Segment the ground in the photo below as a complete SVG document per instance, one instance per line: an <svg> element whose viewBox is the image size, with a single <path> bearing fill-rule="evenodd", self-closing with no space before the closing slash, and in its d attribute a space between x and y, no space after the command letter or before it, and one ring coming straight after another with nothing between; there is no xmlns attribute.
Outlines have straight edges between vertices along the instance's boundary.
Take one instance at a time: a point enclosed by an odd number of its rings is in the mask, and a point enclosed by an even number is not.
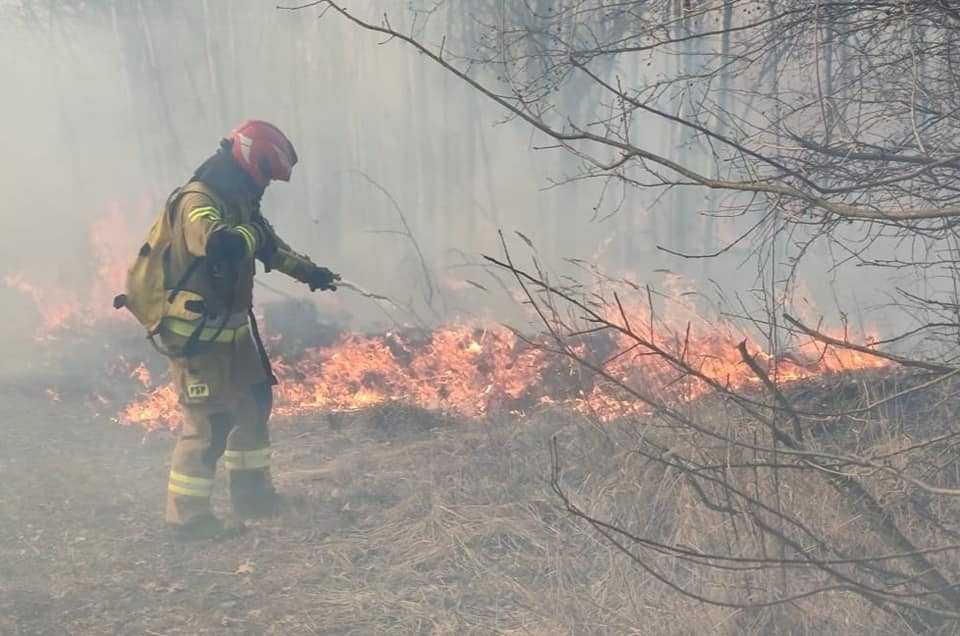
<svg viewBox="0 0 960 636"><path fill-rule="evenodd" d="M328 413L276 420L273 425L275 481L286 501L279 519L251 524L244 535L220 541L182 544L173 539L161 520L173 434L121 426L112 419L114 409L90 405L90 374L78 363L57 385L77 387L52 399L42 381L13 378L0 380L0 415L4 423L0 447L0 634L157 635L258 634L276 635L357 634L525 634L539 636L583 634L856 634L901 633L900 627L855 594L823 594L790 605L748 610L704 604L682 597L570 514L551 487L552 447L561 459L560 484L577 507L647 538L708 551L722 550L731 536L709 510L705 511L683 477L639 456L640 438L659 430L682 443L682 434L652 418L599 426L566 410L546 410L523 418L507 415L472 421L391 404L355 413ZM834 508L826 487L784 481L782 496L796 514L831 531L858 527ZM882 377L869 383L855 376L800 386L793 395L806 410L816 411L833 395L901 394L901 384ZM955 401L912 393L887 408L922 415L903 419L940 434L933 422L955 423ZM676 558L653 550L643 563L694 589L722 596L728 590ZM827 443L832 437L885 448L905 434L919 440L921 431L897 424L881 436L823 425L811 431ZM792 587L803 590L817 584L816 574L790 574ZM705 404L704 413L727 422L722 403ZM769 590L759 585L734 592L763 599ZM217 484L216 508L227 513L224 483ZM921 538L930 546L947 541L936 533ZM859 546L859 534L843 540Z"/></svg>
<svg viewBox="0 0 960 636"><path fill-rule="evenodd" d="M585 599L599 599L610 570L599 563L582 571L571 562L591 557L596 541L580 534L549 491L547 441L555 433L587 425L549 417L521 422L466 422L400 408L382 408L359 414L322 415L275 422L275 481L288 500L279 520L253 525L241 538L187 545L174 541L161 523L172 435L125 428L74 399L52 402L37 388L9 384L0 389L4 431L0 457L0 634L134 634L627 633L635 630L620 600L604 612L570 603L582 592ZM224 485L219 483L217 508L225 512Z"/></svg>

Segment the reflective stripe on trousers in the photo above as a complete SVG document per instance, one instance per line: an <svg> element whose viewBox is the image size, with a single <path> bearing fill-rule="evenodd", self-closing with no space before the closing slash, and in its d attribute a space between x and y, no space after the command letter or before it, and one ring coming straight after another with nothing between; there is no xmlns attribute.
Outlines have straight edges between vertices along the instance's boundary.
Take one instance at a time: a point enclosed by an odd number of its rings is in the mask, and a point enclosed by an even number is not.
<svg viewBox="0 0 960 636"><path fill-rule="evenodd" d="M171 469L168 484L168 491L175 494L186 496L208 498L212 495L214 484L214 479L210 478L188 476Z"/></svg>
<svg viewBox="0 0 960 636"><path fill-rule="evenodd" d="M271 451L269 447L259 448L261 449L247 450L226 450L224 454L224 465L228 470L259 469L269 468Z"/></svg>

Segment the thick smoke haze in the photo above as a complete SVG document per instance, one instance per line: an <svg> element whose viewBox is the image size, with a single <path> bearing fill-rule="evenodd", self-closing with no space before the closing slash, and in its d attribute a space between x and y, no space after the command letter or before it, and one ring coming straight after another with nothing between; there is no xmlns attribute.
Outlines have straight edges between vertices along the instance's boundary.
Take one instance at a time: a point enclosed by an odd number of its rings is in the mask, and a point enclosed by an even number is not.
<svg viewBox="0 0 960 636"><path fill-rule="evenodd" d="M256 117L277 123L295 141L300 157L292 182L269 188L263 209L290 242L359 283L400 298L419 296L416 258L405 238L389 233L402 227L390 201L352 170L364 172L395 196L433 267L462 261L453 249L471 255L496 248L498 226L520 229L549 249L563 241L542 231L542 220L560 212L548 208L551 198L538 192L552 166L528 150L528 132L518 125L493 126L500 114L445 75L402 49L389 48L333 19L317 20L313 14L276 11L272 2L138 2L103 8L83 3L34 7L34 3L6 3L0 52L6 124L0 133L6 159L0 182L6 192L0 223L6 270L28 270L38 278L69 281L87 274L89 223L118 206L143 233L163 198L215 149L219 138L241 119ZM580 237L588 219L565 213L564 234ZM269 282L298 295L300 290L273 275ZM323 297L322 303L350 303Z"/></svg>
<svg viewBox="0 0 960 636"><path fill-rule="evenodd" d="M291 244L363 286L405 302L423 299L421 267L390 200L356 171L364 173L388 191L406 216L446 301L444 318L469 314L510 320L520 315L491 279L472 265L481 253L499 253L498 229L531 237L544 264L562 271L564 257L585 258L644 282L663 283L662 270L685 272L709 292L708 276L733 291L751 289L758 274L745 262L749 244L704 267L657 251L656 245L678 235L701 236L703 196L654 198L654 194L611 195L595 210L602 183L582 182L551 187L576 172L576 164L561 150L536 150L547 143L520 122L503 122L504 112L442 70L398 43L385 43L331 15L318 19L316 11L278 11L272 1L143 2L125 4L0 2L0 85L5 86L0 143L4 151L0 237L4 273L27 272L40 283L85 287L93 275L90 225L114 209L128 220L133 241L140 239L169 190L183 183L232 125L248 117L273 121L294 139L300 158L291 183L271 186L264 200L264 211ZM843 273L811 271L806 277L811 306L830 317L839 305L870 303L871 284L858 286L859 297L838 297L831 282ZM323 311L364 324L384 319L372 302L348 293L312 295ZM5 341L18 341L34 316L28 299L5 288L0 297L10 317L1 329ZM374 16L388 9L395 27L413 19L404 4L371 2L352 5L353 11ZM426 25L426 40L457 31L450 16L437 15ZM283 293L306 297L307 291L277 274L261 279ZM660 125L644 133L658 152L668 139ZM719 241L734 237L740 226L732 222L719 226ZM489 295L465 282L467 278L490 287ZM260 288L259 301L276 298L275 292ZM607 215L614 204L623 206L616 215ZM677 201L695 209L676 210Z"/></svg>

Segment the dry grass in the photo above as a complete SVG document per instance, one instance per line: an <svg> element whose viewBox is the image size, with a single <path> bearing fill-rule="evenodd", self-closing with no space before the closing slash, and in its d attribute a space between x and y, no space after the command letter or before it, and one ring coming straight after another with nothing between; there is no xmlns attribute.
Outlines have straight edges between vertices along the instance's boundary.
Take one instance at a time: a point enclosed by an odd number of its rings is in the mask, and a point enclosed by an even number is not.
<svg viewBox="0 0 960 636"><path fill-rule="evenodd" d="M702 506L682 478L646 463L633 452L643 434L673 439L678 446L690 441L675 430L656 428L657 422L623 423L600 429L568 413L543 413L525 420L459 421L396 406L322 419L276 423L276 482L290 499L283 517L227 542L186 546L172 543L159 524L170 438L143 434L79 414L76 404L47 405L42 395L9 388L4 394L5 442L0 452L0 633L165 634L828 634L902 633L906 630L850 593L825 594L770 610L740 610L699 604L675 594L562 509L550 488L549 440L556 435L564 464L563 483L577 505L592 514L658 540L705 550L755 551L776 549ZM719 598L766 598L817 583L816 575L777 571L736 577L708 575L679 560L646 552L645 557L662 572L691 589ZM783 476L781 502L806 523L857 549L857 524L822 485ZM908 434L894 429L870 442L886 449L902 443ZM726 426L737 425L718 407L711 414ZM928 525L917 522L914 530L929 534Z"/></svg>

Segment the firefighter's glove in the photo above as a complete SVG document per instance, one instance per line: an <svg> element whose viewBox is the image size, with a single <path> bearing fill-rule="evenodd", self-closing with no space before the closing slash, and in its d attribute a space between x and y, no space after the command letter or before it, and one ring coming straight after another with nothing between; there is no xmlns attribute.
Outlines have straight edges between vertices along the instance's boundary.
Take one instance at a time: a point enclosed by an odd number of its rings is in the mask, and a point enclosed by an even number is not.
<svg viewBox="0 0 960 636"><path fill-rule="evenodd" d="M319 290L324 290L337 291L336 282L341 279L340 275L333 272L327 268L319 266L315 266L307 272L305 280L311 291Z"/></svg>
<svg viewBox="0 0 960 636"><path fill-rule="evenodd" d="M209 236L206 247L206 257L209 265L213 267L218 265L235 263L244 259L247 253L247 243L241 235L229 229L217 230Z"/></svg>

